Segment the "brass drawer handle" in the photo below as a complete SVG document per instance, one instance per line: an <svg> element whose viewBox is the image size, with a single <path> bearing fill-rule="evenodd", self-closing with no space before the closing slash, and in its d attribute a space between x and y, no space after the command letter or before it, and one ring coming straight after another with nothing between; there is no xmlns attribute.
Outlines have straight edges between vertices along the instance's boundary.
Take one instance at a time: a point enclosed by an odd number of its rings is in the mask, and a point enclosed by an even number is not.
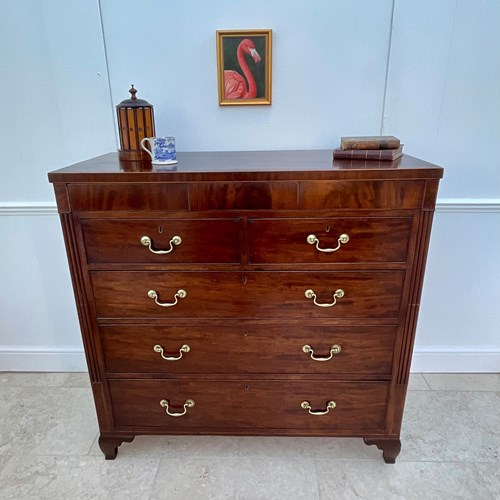
<svg viewBox="0 0 500 500"><path fill-rule="evenodd" d="M331 346L330 353L331 354L327 357L318 357L314 356L314 351L310 345L304 345L302 349L305 354L310 353L310 356L313 360L321 362L322 361L327 361L331 359L332 359L333 355L338 354L341 352L341 346L340 346L336 344Z"/></svg>
<svg viewBox="0 0 500 500"><path fill-rule="evenodd" d="M333 295L333 299L334 299L333 303L326 303L322 304L317 302L316 299L316 295L312 289L309 289L305 291L305 296L310 299L312 298L313 300L314 305L318 306L319 307L331 307L335 305L337 301L337 298L342 298L345 294L343 290L341 289L337 289Z"/></svg>
<svg viewBox="0 0 500 500"><path fill-rule="evenodd" d="M330 401L327 403L326 410L324 411L313 411L312 412L310 403L307 401L303 401L301 404L301 408L308 410L308 412L312 415L319 416L328 414L330 410L335 408L337 406L336 405L335 401Z"/></svg>
<svg viewBox="0 0 500 500"><path fill-rule="evenodd" d="M181 237L176 235L172 237L169 243L170 247L168 250L156 250L152 248L152 239L146 235L141 237L140 241L143 245L148 247L151 252L157 254L167 254L172 252L174 248L174 245L181 245L182 241Z"/></svg>
<svg viewBox="0 0 500 500"><path fill-rule="evenodd" d="M158 344L153 347L154 352L160 353L162 358L168 361L174 361L182 359L183 353L186 353L190 351L190 346L187 344L182 345L182 346L179 350L179 356L177 357L173 357L165 356L163 347Z"/></svg>
<svg viewBox="0 0 500 500"><path fill-rule="evenodd" d="M319 247L319 240L314 234L310 234L307 238L307 243L308 243L312 245L316 244L316 249L321 252L330 253L335 252L340 249L341 245L341 244L345 244L349 241L349 237L348 235L344 233L339 236L338 240L338 244L336 248L325 248L323 249Z"/></svg>
<svg viewBox="0 0 500 500"><path fill-rule="evenodd" d="M187 409L195 406L195 402L191 399L187 399L183 405L184 411L180 413L170 413L169 410L169 401L164 399L160 401L160 405L165 408L166 408L166 412L169 416L174 417L180 417L186 414L187 413Z"/></svg>
<svg viewBox="0 0 500 500"><path fill-rule="evenodd" d="M156 304L162 307L171 307L175 306L178 302L179 297L181 300L187 296L187 292L180 288L174 296L174 302L170 303L163 303L158 301L158 295L156 291L152 290L148 291L148 297L154 300Z"/></svg>

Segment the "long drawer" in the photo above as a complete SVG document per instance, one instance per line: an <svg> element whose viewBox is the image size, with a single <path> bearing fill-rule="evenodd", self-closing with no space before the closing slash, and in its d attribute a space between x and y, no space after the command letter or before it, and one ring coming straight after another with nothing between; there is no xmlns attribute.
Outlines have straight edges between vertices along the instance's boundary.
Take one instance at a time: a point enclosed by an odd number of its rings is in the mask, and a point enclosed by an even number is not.
<svg viewBox="0 0 500 500"><path fill-rule="evenodd" d="M228 326L199 326L195 324L188 326L114 325L101 327L100 331L107 373L244 373L363 374L390 375L396 331L395 326L365 327L349 327L278 325L273 324L265 325L248 323L243 326L239 324Z"/></svg>
<svg viewBox="0 0 500 500"><path fill-rule="evenodd" d="M404 271L355 272L205 272L94 271L90 273L98 318L165 318L188 317L225 318L238 317L271 318L275 317L298 318L397 318L404 275Z"/></svg>
<svg viewBox="0 0 500 500"><path fill-rule="evenodd" d="M183 263L240 263L240 225L238 219L219 219L215 220L205 219L188 220L180 219L86 219L81 221L88 263L145 263L160 264Z"/></svg>
<svg viewBox="0 0 500 500"><path fill-rule="evenodd" d="M108 380L114 419L116 427L211 428L293 429L334 431L371 432L384 431L387 399L389 383L381 382L279 381L266 379L239 381L161 380ZM326 414L316 415L309 412L326 413L329 401L331 407ZM168 415L167 410L175 415ZM190 406L189 400L195 404Z"/></svg>
<svg viewBox="0 0 500 500"><path fill-rule="evenodd" d="M361 218L257 219L249 220L249 262L254 263L318 263L357 262L402 262L406 261L411 222L411 218Z"/></svg>

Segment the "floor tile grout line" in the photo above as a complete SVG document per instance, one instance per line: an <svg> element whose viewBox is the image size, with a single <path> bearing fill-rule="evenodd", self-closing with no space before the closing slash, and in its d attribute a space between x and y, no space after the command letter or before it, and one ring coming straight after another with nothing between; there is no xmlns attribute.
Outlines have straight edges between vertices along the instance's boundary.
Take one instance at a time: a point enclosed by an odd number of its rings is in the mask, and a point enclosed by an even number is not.
<svg viewBox="0 0 500 500"><path fill-rule="evenodd" d="M414 392L446 392L467 393L500 393L500 388L499 390L495 389L494 390L482 389L483 390L475 389L431 389L428 391L424 390L418 391L411 391Z"/></svg>
<svg viewBox="0 0 500 500"><path fill-rule="evenodd" d="M428 390L430 390L431 392L432 389L430 385L425 376L426 375L422 373L421 375L425 383L428 388Z"/></svg>
<svg viewBox="0 0 500 500"><path fill-rule="evenodd" d="M151 500L153 497L153 493L155 489L155 484L157 480L161 462L162 461L162 457L157 457L157 462L156 469L153 480L151 484L151 490L148 497L148 500Z"/></svg>
<svg viewBox="0 0 500 500"><path fill-rule="evenodd" d="M348 458L340 458L330 457L326 458L316 457L221 457L214 456L208 457L190 457L142 456L122 456L121 460L131 461L132 460L157 460L159 465L162 460L168 461L189 460L200 461L209 460L233 461L238 459L252 461L290 461L335 462L341 462L352 463L356 462L365 463L378 463L382 465L386 465L389 469L391 464L385 464L382 458L378 459ZM498 460L479 460L475 461L467 460L415 460L397 459L395 465L402 464L421 464L425 463L432 464L443 464L456 465L467 464L471 465L482 464L488 465L499 464ZM73 455L69 454L45 453L33 453L29 455L32 459L49 457L56 458L92 458L105 462L105 458L97 455L93 455L77 454ZM0 456L11 459L25 456L25 453L11 453L7 454L0 454ZM120 463L120 457L116 457L115 462ZM112 465L111 461L108 462Z"/></svg>
<svg viewBox="0 0 500 500"><path fill-rule="evenodd" d="M459 465L463 464L474 465L480 464L493 465L499 464L497 460L485 461L472 461L436 460L412 460L396 459L396 464L385 464L382 458L379 460L348 459L335 459L318 459L318 461L346 462L380 463L382 465L386 465L389 469L391 465L406 464L440 464Z"/></svg>
<svg viewBox="0 0 500 500"><path fill-rule="evenodd" d="M370 459L352 457L354 458L316 457L226 457L210 456L204 457L178 456L174 457L162 456L127 456L120 458L129 460L134 459L140 459L147 460L156 459L160 461L176 461L181 460L204 461L209 460L232 461L237 460L260 461L302 461L323 462L327 461L332 462L341 462L352 463L356 462L369 463L379 463L390 468L390 464L385 464L382 457ZM420 464L424 463L435 464L448 464L452 465L469 464L497 464L498 460L480 460L476 461L466 460L431 460L427 459L421 460L415 460L397 459L395 464ZM38 456L66 456L64 455L35 455ZM119 456L115 461L120 461ZM100 458L94 455L93 458Z"/></svg>
<svg viewBox="0 0 500 500"><path fill-rule="evenodd" d="M316 459L313 459L313 465L315 477L317 494L317 499L320 500L321 500L321 491L319 481L319 477L317 467Z"/></svg>
<svg viewBox="0 0 500 500"><path fill-rule="evenodd" d="M97 431L95 436L87 453L86 456L96 456L94 455L90 455L91 451L92 451L97 440L99 436L99 432Z"/></svg>
<svg viewBox="0 0 500 500"><path fill-rule="evenodd" d="M59 387L64 387L64 384L70 379L71 375L71 373L67 372L67 376L65 377L63 381L60 385Z"/></svg>

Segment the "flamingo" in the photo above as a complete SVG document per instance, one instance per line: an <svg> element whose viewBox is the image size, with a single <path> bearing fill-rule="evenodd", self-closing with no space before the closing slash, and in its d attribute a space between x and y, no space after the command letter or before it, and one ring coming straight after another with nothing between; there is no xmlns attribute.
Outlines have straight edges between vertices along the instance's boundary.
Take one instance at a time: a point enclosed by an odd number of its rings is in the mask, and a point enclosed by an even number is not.
<svg viewBox="0 0 500 500"><path fill-rule="evenodd" d="M224 93L226 99L255 98L257 94L257 88L254 77L245 60L245 54L251 56L256 64L260 62L261 58L256 49L252 40L248 39L243 39L240 43L237 50L237 59L241 69L248 82L248 90L247 83L242 75L236 71L228 70L224 70Z"/></svg>

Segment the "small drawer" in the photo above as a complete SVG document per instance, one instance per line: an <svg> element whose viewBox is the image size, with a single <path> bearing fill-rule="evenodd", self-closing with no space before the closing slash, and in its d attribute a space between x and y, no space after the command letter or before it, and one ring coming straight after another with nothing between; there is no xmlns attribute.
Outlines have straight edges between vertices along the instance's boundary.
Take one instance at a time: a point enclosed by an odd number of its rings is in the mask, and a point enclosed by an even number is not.
<svg viewBox="0 0 500 500"><path fill-rule="evenodd" d="M169 211L189 211L188 184L184 183L122 182L105 182L103 178L102 182L80 183L74 183L68 184L68 196L71 208L75 212L98 211L117 211L146 210Z"/></svg>
<svg viewBox="0 0 500 500"><path fill-rule="evenodd" d="M297 196L298 184L294 182L271 182L232 182L194 183L189 185L189 192L190 210L194 211L213 210L259 210L263 209L284 210L297 210Z"/></svg>
<svg viewBox="0 0 500 500"><path fill-rule="evenodd" d="M332 320L350 318L383 318L397 320L404 275L404 271L360 272L335 272L209 272L97 271L91 271L91 275L98 318L260 318L328 318Z"/></svg>
<svg viewBox="0 0 500 500"><path fill-rule="evenodd" d="M249 258L251 263L322 263L329 264L339 262L355 263L384 262L405 262L407 257L408 243L412 218L330 218L328 219L255 219L249 221Z"/></svg>
<svg viewBox="0 0 500 500"><path fill-rule="evenodd" d="M107 373L167 373L198 374L202 373L223 374L245 373L252 374L264 373L303 374L357 374L390 375L396 331L395 326L367 327L348 327L280 325L270 324L266 325L249 323L218 327L193 325L185 326L155 326L147 325L101 326L100 331Z"/></svg>
<svg viewBox="0 0 500 500"><path fill-rule="evenodd" d="M298 429L307 435L307 431L348 432L352 433L385 431L386 404L389 384L384 382L350 382L270 380L213 381L201 380L114 380L108 381L112 403L114 422L117 427L139 427L227 429Z"/></svg>
<svg viewBox="0 0 500 500"><path fill-rule="evenodd" d="M424 200L425 188L425 180L411 180L359 180L353 181L349 180L341 181L305 181L300 183L299 192L299 210L361 209L421 209Z"/></svg>
<svg viewBox="0 0 500 500"><path fill-rule="evenodd" d="M178 219L83 219L82 226L88 263L128 263L161 264L184 263L240 263L240 224L238 219L208 219L204 220Z"/></svg>

